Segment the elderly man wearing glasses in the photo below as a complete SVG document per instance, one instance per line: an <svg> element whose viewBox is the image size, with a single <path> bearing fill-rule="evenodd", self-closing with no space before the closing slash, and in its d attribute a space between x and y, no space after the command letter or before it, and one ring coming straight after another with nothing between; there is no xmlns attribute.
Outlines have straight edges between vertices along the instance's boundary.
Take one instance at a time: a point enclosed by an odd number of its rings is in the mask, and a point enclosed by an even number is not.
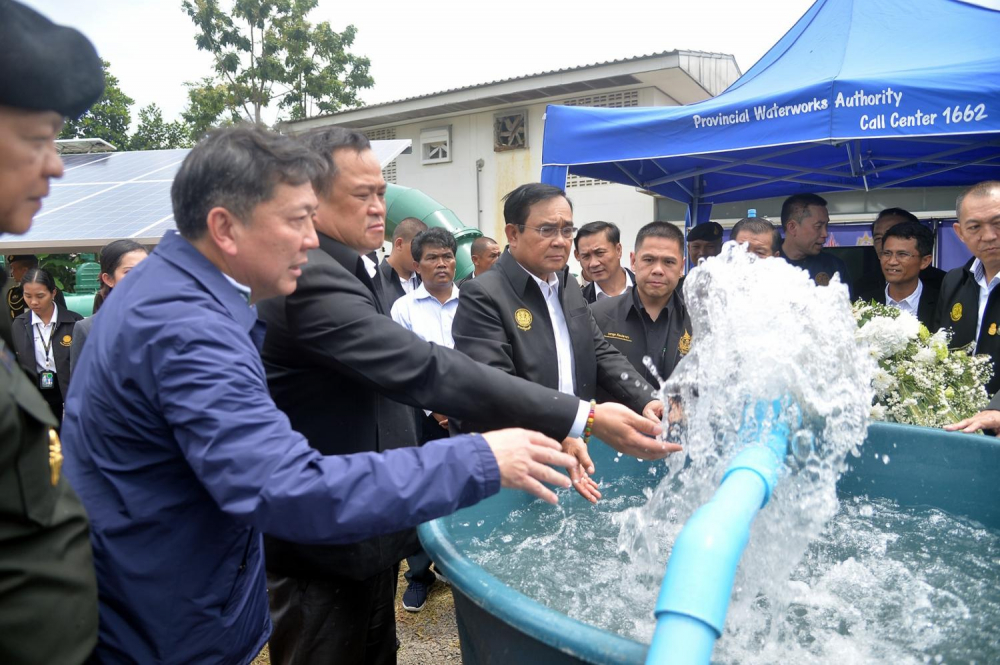
<svg viewBox="0 0 1000 665"><path fill-rule="evenodd" d="M516 188L504 198L505 231L509 245L491 270L464 285L452 329L456 348L478 361L539 384L588 400L594 400L599 385L619 402L659 423L663 404L654 398L652 387L604 337L594 319L577 283L569 274L567 264L575 233L572 205L561 188L533 182ZM579 492L592 502L601 497L596 486L584 473L594 469L586 450L587 428L583 439L565 439L563 449L575 455L581 463L574 481ZM637 448L622 451L645 459L648 452ZM460 429L477 432L476 423L462 422ZM668 444L668 451L679 450L679 446ZM588 419L589 413L579 413L580 420Z"/></svg>

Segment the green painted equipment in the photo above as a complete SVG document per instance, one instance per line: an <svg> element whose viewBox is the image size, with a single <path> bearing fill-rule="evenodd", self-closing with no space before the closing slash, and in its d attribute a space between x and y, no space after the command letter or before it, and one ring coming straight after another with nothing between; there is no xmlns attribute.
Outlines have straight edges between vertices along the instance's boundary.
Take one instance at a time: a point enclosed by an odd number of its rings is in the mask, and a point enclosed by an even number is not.
<svg viewBox="0 0 1000 665"><path fill-rule="evenodd" d="M456 240L458 247L456 254L456 282L474 272L471 256L471 245L475 239L483 235L478 229L466 227L452 211L419 190L396 185L388 184L385 197L387 209L386 218L386 239L390 240L396 225L405 218L412 217L419 219L430 227L442 228L452 233Z"/></svg>

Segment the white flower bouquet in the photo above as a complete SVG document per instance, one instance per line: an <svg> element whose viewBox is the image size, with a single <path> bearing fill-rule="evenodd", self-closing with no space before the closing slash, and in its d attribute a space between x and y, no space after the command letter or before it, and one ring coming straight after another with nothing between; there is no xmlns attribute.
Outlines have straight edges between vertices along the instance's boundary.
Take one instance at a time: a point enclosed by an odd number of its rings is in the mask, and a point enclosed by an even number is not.
<svg viewBox="0 0 1000 665"><path fill-rule="evenodd" d="M858 301L852 307L858 326L857 339L866 343L878 365L873 381L875 396L871 414L872 419L931 427L939 427L971 416L986 407L989 397L984 387L992 376L992 364L989 355L972 355L972 345L957 349L949 349L950 331L941 330L933 334L912 315L901 310L874 302Z"/></svg>

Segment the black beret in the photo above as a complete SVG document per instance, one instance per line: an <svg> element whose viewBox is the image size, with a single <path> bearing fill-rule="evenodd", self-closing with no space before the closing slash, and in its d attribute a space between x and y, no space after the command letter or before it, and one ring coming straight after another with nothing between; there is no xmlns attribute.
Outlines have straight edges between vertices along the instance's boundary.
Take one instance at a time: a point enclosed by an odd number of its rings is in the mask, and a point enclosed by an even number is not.
<svg viewBox="0 0 1000 665"><path fill-rule="evenodd" d="M705 240L709 241L721 239L723 233L723 229L721 225L712 221L699 224L693 227L688 231L687 240L689 241Z"/></svg>
<svg viewBox="0 0 1000 665"><path fill-rule="evenodd" d="M102 62L90 41L77 30L55 24L37 12L13 0L0 0L0 105L40 111L55 111L66 117L75 119L84 113L103 94L104 78Z"/></svg>

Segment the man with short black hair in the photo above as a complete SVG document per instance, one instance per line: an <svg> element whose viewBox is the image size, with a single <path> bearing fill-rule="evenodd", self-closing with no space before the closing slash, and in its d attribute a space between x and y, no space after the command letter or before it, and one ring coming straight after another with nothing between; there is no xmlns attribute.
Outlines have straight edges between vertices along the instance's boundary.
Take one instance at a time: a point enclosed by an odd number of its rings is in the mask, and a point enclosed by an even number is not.
<svg viewBox="0 0 1000 665"><path fill-rule="evenodd" d="M410 249L411 243L415 236L428 228L424 222L414 217L407 217L397 224L392 236L392 248L390 254L382 260L378 268L378 276L387 311L391 309L397 299L413 291L419 286L420 277L413 269L413 259Z"/></svg>
<svg viewBox="0 0 1000 665"><path fill-rule="evenodd" d="M866 272L855 281L854 292L858 294L878 292L885 289L886 281L881 265L883 238L888 230L898 224L905 222L919 223L918 218L910 212L902 208L894 207L881 210L871 225L872 245L879 262L879 269ZM935 292L939 290L946 272L929 264L920 271L920 282L927 288Z"/></svg>
<svg viewBox="0 0 1000 665"><path fill-rule="evenodd" d="M563 440L570 432L579 437L587 421L589 405L577 398L542 388L482 365L451 349L427 342L389 319L361 257L381 245L384 235L386 186L379 161L365 136L354 130L327 126L299 137L327 167L313 182L319 198L315 218L319 247L311 251L295 293L260 303L260 316L268 325L262 355L272 396L313 447L325 455L384 450L399 445L393 433L414 423L410 406L481 422L483 432L500 425L525 424ZM265 545L274 633L270 641L271 658L279 662L300 662L309 658L345 664L394 662L395 654L394 573L397 562L416 551L417 541L412 529L346 546L326 547L269 533ZM594 433L625 449L642 448L651 459L663 445L642 435L660 428L618 405L603 405L595 412ZM419 450L443 443L432 441Z"/></svg>
<svg viewBox="0 0 1000 665"><path fill-rule="evenodd" d="M1000 181L983 181L964 190L956 200L957 223L953 227L956 234L974 256L965 266L949 270L942 284L937 319L940 326L950 328L953 332L951 346L956 348L975 343L974 353L990 355L993 360L993 377L985 387L992 399L984 410L974 416L944 428L971 433L986 429L1000 435L1000 336L1000 258Z"/></svg>
<svg viewBox="0 0 1000 665"><path fill-rule="evenodd" d="M683 299L677 289L683 264L683 235L677 227L667 222L655 221L642 227L637 235L631 260L636 280L635 287L631 292L595 303L592 307L595 320L607 340L625 355L634 369L634 373L653 385L658 385L656 378L644 365L643 358L648 356L654 364L656 375L663 380L667 379L681 358L690 350L692 326Z"/></svg>
<svg viewBox="0 0 1000 665"><path fill-rule="evenodd" d="M721 253L723 230L721 225L716 222L708 221L694 226L689 230L687 236L690 267L696 267L700 260L716 256Z"/></svg>
<svg viewBox="0 0 1000 665"><path fill-rule="evenodd" d="M634 284L634 276L628 269L621 267L622 251L619 228L612 222L596 221L584 225L578 230L575 240L575 257L589 278L589 282L583 289L584 298L589 304L625 293Z"/></svg>
<svg viewBox="0 0 1000 665"><path fill-rule="evenodd" d="M851 288L851 279L845 263L841 259L821 251L828 237L829 214L826 200L814 193L790 195L783 203L781 211L781 221L784 237L780 256L792 265L806 270L815 283L821 286L827 286L835 274L839 274L841 282Z"/></svg>
<svg viewBox="0 0 1000 665"><path fill-rule="evenodd" d="M905 221L890 227L880 239L882 249L880 260L886 286L879 290L870 289L859 294L861 301L874 301L894 307L912 314L932 332L937 330L937 311L939 291L924 284L920 273L931 263L934 244L934 233L919 222Z"/></svg>
<svg viewBox="0 0 1000 665"><path fill-rule="evenodd" d="M770 258L779 256L782 242L781 234L768 219L757 217L747 217L738 221L732 228L730 238L738 244L747 244L749 252L761 258Z"/></svg>
<svg viewBox="0 0 1000 665"><path fill-rule="evenodd" d="M662 404L654 398L650 384L633 376L634 370L625 357L603 337L575 279L570 276L567 264L574 233L572 205L562 189L539 182L520 186L504 197L504 216L508 246L492 270L464 287L453 325L455 347L481 363L584 400L596 399L599 386L617 401L657 422L662 415ZM564 449L578 451L582 469L593 468L575 436L564 440ZM583 477L576 487L589 500L598 497ZM465 431L481 429L477 422L467 420L459 426ZM621 451L644 458L640 449L616 447ZM662 453L680 448L671 444Z"/></svg>
<svg viewBox="0 0 1000 665"><path fill-rule="evenodd" d="M89 661L98 636L98 594L86 512L62 469L63 451L55 428L60 426L35 383L21 370L14 355L7 292L0 301L0 661L29 665L67 664L78 665ZM51 179L62 177L64 168L54 143L67 118L76 119L100 98L104 85L102 64L92 44L77 30L56 24L19 2L0 1L0 197L0 234L26 234L49 192ZM19 280L30 266L31 260L16 262ZM0 271L0 288L9 281Z"/></svg>
<svg viewBox="0 0 1000 665"><path fill-rule="evenodd" d="M392 307L391 315L394 320L426 341L454 349L451 327L458 304L459 289L454 282L457 246L454 236L443 228L432 228L418 234L411 242L414 272L421 278L421 284L416 290L398 299ZM403 610L417 613L423 609L430 589L438 578L431 568L431 560L423 549L407 558L408 569L404 575L407 585L402 598ZM418 419L419 444L448 436L448 416L428 410L414 409Z"/></svg>
<svg viewBox="0 0 1000 665"><path fill-rule="evenodd" d="M475 238L470 248L470 254L474 269L472 273L457 282L459 287L489 270L500 256L501 250L496 241L491 238L484 236L480 236Z"/></svg>

